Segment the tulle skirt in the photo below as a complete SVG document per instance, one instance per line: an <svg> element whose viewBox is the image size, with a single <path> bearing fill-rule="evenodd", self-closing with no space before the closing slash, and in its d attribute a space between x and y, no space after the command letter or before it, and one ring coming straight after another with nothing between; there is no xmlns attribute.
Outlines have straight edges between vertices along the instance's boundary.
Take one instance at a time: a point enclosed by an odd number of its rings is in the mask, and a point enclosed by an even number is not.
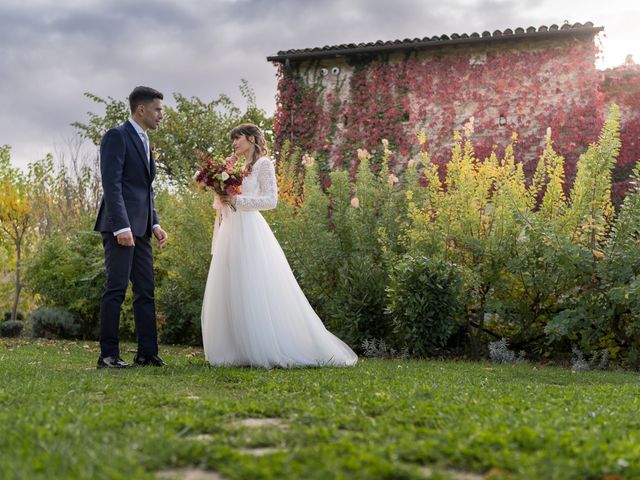
<svg viewBox="0 0 640 480"><path fill-rule="evenodd" d="M211 263L202 308L202 333L206 360L213 365L227 365L273 367L316 366L350 366L356 364L357 356L346 344L327 330L312 308L298 284L282 250L262 215L257 211L245 211L231 212L227 210L214 240Z"/></svg>

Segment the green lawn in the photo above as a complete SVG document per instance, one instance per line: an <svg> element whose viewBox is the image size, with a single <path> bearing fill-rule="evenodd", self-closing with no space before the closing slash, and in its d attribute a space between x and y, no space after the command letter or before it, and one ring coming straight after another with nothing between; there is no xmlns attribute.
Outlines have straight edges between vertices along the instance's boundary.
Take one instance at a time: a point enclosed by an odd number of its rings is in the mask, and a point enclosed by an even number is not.
<svg viewBox="0 0 640 480"><path fill-rule="evenodd" d="M640 479L640 375L630 372L580 372L532 365L502 366L485 363L384 360L361 360L355 368L272 370L240 368L212 368L205 363L201 349L163 346L161 353L170 366L163 368L134 368L123 371L96 370L97 344L92 342L65 342L0 340L0 479L203 478L242 479L411 479L415 478L456 479L508 478L516 479ZM132 352L122 356L131 361Z"/></svg>

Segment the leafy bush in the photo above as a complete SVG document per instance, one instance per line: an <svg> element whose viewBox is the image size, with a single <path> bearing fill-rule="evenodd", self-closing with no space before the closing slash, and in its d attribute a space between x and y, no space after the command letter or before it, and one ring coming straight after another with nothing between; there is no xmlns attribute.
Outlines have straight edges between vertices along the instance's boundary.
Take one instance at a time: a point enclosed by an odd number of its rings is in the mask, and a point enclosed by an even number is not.
<svg viewBox="0 0 640 480"><path fill-rule="evenodd" d="M11 320L11 311L7 311L5 312L4 313L4 317L3 317L5 322ZM23 313L18 311L16 316L18 321L24 321L24 315Z"/></svg>
<svg viewBox="0 0 640 480"><path fill-rule="evenodd" d="M156 292L160 338L164 343L201 344L201 313L202 301L211 259L211 243L215 213L212 206L213 198L211 193L186 189L182 189L171 194L163 193L157 197L157 207L161 213L163 227L170 237L170 244L165 248L156 252Z"/></svg>
<svg viewBox="0 0 640 480"><path fill-rule="evenodd" d="M62 308L51 308L43 307L38 309L31 314L32 328L32 337L37 338L70 339L77 338L81 330L80 325L76 320L72 313Z"/></svg>
<svg viewBox="0 0 640 480"><path fill-rule="evenodd" d="M392 325L390 319L385 310L385 290L388 285L388 275L384 265L381 260L376 258L373 252L358 252L343 260L337 269L337 281L331 297L325 307L327 321L344 340L354 345L359 345L366 339L375 338L388 339L392 332Z"/></svg>
<svg viewBox="0 0 640 480"><path fill-rule="evenodd" d="M636 167L635 184L617 213L611 205L611 174L619 148L619 112L614 105L599 138L579 160L572 185L568 184L563 158L555 152L552 139L558 133L549 131L533 178L525 178L521 163L515 157L517 138L502 152L491 152L487 158L478 158L472 143L472 125L455 134L450 160L445 166L432 163L426 150L426 136L418 134L421 151L402 170L384 140L372 155L361 149L356 158L344 158L346 170L335 169L327 151L308 154L283 146L276 167L281 200L276 210L264 213L310 303L329 329L352 345L376 352L376 342L423 356L445 348L468 349L476 358L485 353L491 337L506 339L504 345L489 344L489 352L510 360L507 344L530 355L568 354L573 344L586 352L607 351L612 358L640 368L640 205L640 170ZM158 187L157 206L172 242L156 256L157 301L160 337L167 343L200 343L200 311L210 258L210 245L214 215L210 194L189 187L194 167L193 149L228 151L228 122L263 114L250 102L244 115L223 97L209 104L177 96L178 106L167 114L167 127L153 139L163 156L158 164L168 190ZM64 307L78 317L84 336L96 336L103 279L103 261L99 235L90 232L89 218L84 226L55 233L39 244L27 276L28 287L44 305ZM88 137L97 142L105 128L127 113L122 102L91 97L108 108L105 118L94 116L88 125L75 125ZM123 306L123 336L134 336L129 296ZM455 323L458 312L467 321Z"/></svg>
<svg viewBox="0 0 640 480"><path fill-rule="evenodd" d="M407 254L394 268L391 275L391 282L387 292L388 304L387 311L392 316L396 332L399 336L400 344L408 349L410 353L418 355L431 355L439 348L444 346L455 329L455 320L461 309L461 280L458 268L447 261L420 256L414 257Z"/></svg>
<svg viewBox="0 0 640 480"><path fill-rule="evenodd" d="M284 201L274 213L267 216L301 286L310 302L329 329L351 345L361 345L364 340L375 338L385 339L392 334L392 325L385 311L385 290L388 285L388 275L385 256L381 247L381 238L394 238L397 212L393 204L398 196L389 180L386 152L377 174L373 174L369 165L369 154L361 149L357 176L353 183L346 171L330 172L331 185L325 192L322 188L317 162L309 156L304 157L305 175L302 199L298 202ZM288 164L297 158L295 152L281 160L278 179L285 185L295 185L299 181L296 170Z"/></svg>
<svg viewBox="0 0 640 480"><path fill-rule="evenodd" d="M89 229L89 219L85 227L71 232L54 234L40 245L39 250L35 253L28 272L27 281L29 290L40 295L44 306L62 308L72 313L78 318L80 329L79 334L86 338L96 339L98 335L100 298L102 294L104 280L104 268L103 251L100 235ZM125 338L133 338L133 330L121 327L121 334ZM123 310L124 325L133 325L132 321L127 318L127 312Z"/></svg>
<svg viewBox="0 0 640 480"><path fill-rule="evenodd" d="M614 105L597 142L590 146L588 151L580 157L576 179L571 191L571 205L561 219L565 230L558 230L560 240L571 245L569 260L559 271L560 278L571 279L570 288L558 292L559 311L551 317L545 328L545 333L550 342L577 343L582 351L591 352L606 349L615 358L624 359L637 369L640 365L635 353L640 345L639 287L637 277L640 272L640 194L637 185L640 175L639 166L634 169L633 186L616 216L611 205L611 175L620 146L619 131L620 118L618 110Z"/></svg>
<svg viewBox="0 0 640 480"><path fill-rule="evenodd" d="M22 331L24 326L23 322L19 320L13 321L9 320L2 323L0 323L0 336L7 337L15 337L19 336Z"/></svg>

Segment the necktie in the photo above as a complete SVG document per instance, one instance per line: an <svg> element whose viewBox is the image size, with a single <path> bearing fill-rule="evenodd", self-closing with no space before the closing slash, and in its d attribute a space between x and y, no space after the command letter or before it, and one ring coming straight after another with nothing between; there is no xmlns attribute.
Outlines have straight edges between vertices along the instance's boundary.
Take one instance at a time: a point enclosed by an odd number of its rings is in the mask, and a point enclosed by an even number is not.
<svg viewBox="0 0 640 480"><path fill-rule="evenodd" d="M148 162L150 159L150 153L149 140L147 135L146 132L142 132L141 136L142 136L144 146L147 160Z"/></svg>

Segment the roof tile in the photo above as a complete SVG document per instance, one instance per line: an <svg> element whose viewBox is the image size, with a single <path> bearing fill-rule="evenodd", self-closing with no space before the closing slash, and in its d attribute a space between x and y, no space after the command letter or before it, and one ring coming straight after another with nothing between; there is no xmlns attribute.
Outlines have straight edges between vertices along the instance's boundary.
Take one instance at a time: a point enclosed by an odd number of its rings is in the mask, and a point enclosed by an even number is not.
<svg viewBox="0 0 640 480"><path fill-rule="evenodd" d="M469 34L462 34L454 33L449 36L445 34L438 36L419 38L409 38L383 41L379 40L372 42L356 44L352 43L337 45L279 51L276 56L266 57L270 61L280 62L291 59L319 58L326 57L347 56L356 54L375 53L383 50L388 52L396 50L437 47L451 43L457 44L475 42L484 42L494 40L508 40L520 38L538 38L564 36L573 34L594 35L603 30L603 27L595 27L592 22L570 24L566 22L560 27L554 23L548 27L544 25L537 28L530 26L525 29L520 26L514 29L508 28L503 31L497 29L492 33L488 31L484 31L480 34L476 32Z"/></svg>

